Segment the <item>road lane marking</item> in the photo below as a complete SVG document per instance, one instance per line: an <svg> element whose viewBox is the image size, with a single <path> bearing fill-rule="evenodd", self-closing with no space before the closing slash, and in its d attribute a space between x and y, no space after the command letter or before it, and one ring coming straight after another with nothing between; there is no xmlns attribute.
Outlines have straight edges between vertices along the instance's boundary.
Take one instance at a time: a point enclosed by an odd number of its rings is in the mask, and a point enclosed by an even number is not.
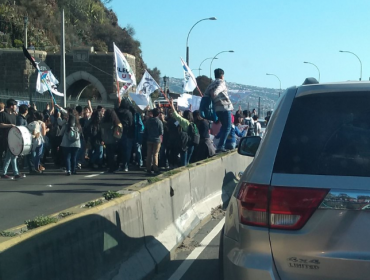
<svg viewBox="0 0 370 280"><path fill-rule="evenodd" d="M84 177L86 178L90 178L95 177L101 175L99 174L91 174L93 175L88 175Z"/></svg>
<svg viewBox="0 0 370 280"><path fill-rule="evenodd" d="M225 218L223 218L206 237L200 242L199 247L195 248L192 252L182 263L174 273L169 279L170 280L180 280L188 270L193 263L199 256L203 251L217 235L221 230L224 224L225 220Z"/></svg>

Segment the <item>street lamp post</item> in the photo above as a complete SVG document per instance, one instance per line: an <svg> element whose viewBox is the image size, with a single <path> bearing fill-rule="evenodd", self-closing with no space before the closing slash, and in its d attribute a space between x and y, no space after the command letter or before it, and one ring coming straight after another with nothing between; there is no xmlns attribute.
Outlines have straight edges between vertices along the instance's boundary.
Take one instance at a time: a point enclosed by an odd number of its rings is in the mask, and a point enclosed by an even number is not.
<svg viewBox="0 0 370 280"><path fill-rule="evenodd" d="M203 63L204 62L207 60L214 58L212 57L208 58L207 58L202 61L199 66L199 70L198 68L199 72L199 77L200 75L200 71L201 69L202 71L201 66ZM215 59L217 59L216 57Z"/></svg>
<svg viewBox="0 0 370 280"><path fill-rule="evenodd" d="M269 73L266 73L266 75L270 75L274 76L279 80L280 86L279 96L280 98L281 90L281 81L277 75Z"/></svg>
<svg viewBox="0 0 370 280"><path fill-rule="evenodd" d="M355 56L356 56L360 63L360 76L359 81L361 81L362 77L362 63L359 57L354 53L353 52L340 50L339 52L345 53L349 53L354 55Z"/></svg>
<svg viewBox="0 0 370 280"><path fill-rule="evenodd" d="M167 91L166 90L167 84L169 80L169 77L165 76L163 78L164 85L164 89L165 95Z"/></svg>
<svg viewBox="0 0 370 280"><path fill-rule="evenodd" d="M215 55L212 59L210 65L210 80L212 80L212 74L211 76L212 70L211 72L212 68L212 64L214 59L216 59L217 56L222 53L228 52L232 53L235 51L231 50L228 50L230 51L222 51Z"/></svg>
<svg viewBox="0 0 370 280"><path fill-rule="evenodd" d="M28 16L24 16L24 42L25 48L28 48L28 41L27 43L28 38L26 37L28 37L27 33L28 29L27 31L28 27L27 29L28 23Z"/></svg>
<svg viewBox="0 0 370 280"><path fill-rule="evenodd" d="M315 66L318 71L319 76L319 80L318 80L320 83L320 72L319 68L313 63L304 61L306 62L303 63L307 64L311 64L311 65Z"/></svg>
<svg viewBox="0 0 370 280"><path fill-rule="evenodd" d="M217 20L216 17L212 17L208 18L202 19L195 23L191 28L188 34L186 44L186 62L189 67L189 48L188 44L189 36L192 30L196 25L202 21L207 20Z"/></svg>

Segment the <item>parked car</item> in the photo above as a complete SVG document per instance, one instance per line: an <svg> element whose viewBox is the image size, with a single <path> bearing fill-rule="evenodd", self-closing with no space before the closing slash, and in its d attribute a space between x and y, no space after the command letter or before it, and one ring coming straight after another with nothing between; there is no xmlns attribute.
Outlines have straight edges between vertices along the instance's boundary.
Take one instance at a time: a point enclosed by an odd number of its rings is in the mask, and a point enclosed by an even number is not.
<svg viewBox="0 0 370 280"><path fill-rule="evenodd" d="M358 201L370 198L370 82L351 82L320 84L313 79L307 79L303 85L287 89L272 115L262 140L257 136L242 138L237 151L242 155L254 157L253 161L244 172L227 208L225 223L221 238L220 258L224 279L242 280L329 280L340 279L351 280L370 279L370 241L368 234L370 227L370 211L363 211Z"/></svg>

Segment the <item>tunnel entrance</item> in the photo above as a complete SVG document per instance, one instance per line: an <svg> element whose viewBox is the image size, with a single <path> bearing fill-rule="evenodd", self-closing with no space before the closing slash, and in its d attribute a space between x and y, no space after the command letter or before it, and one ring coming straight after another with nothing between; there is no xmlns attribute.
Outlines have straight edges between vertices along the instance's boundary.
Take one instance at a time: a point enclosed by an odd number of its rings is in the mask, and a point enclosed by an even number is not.
<svg viewBox="0 0 370 280"><path fill-rule="evenodd" d="M82 71L78 71L68 76L66 80L67 95L67 99L70 100L91 99L90 100L106 102L107 100L107 93L103 85L97 78L90 74L86 72Z"/></svg>

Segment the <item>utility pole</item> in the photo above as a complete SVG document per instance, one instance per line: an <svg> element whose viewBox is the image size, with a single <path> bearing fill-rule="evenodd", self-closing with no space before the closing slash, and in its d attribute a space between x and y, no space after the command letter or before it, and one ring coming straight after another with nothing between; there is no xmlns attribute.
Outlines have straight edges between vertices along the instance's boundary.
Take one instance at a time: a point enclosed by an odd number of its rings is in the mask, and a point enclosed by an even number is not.
<svg viewBox="0 0 370 280"><path fill-rule="evenodd" d="M27 33L28 25L28 16L26 16L28 15L24 16L24 45L27 50L28 46L28 41L27 43L28 38L26 37L28 37Z"/></svg>
<svg viewBox="0 0 370 280"><path fill-rule="evenodd" d="M67 107L67 99L66 84L66 80L65 61L65 26L64 9L62 10L61 19L61 83L62 87L61 91L64 95L63 106L66 107Z"/></svg>
<svg viewBox="0 0 370 280"><path fill-rule="evenodd" d="M258 103L258 117L260 117L260 98L259 96Z"/></svg>

